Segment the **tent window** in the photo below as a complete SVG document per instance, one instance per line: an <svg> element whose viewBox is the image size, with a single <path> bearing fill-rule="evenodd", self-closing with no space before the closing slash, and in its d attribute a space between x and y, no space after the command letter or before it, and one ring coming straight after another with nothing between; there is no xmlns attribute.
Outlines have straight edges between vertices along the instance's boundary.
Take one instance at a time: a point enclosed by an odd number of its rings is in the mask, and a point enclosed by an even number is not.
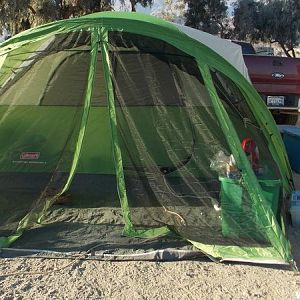
<svg viewBox="0 0 300 300"><path fill-rule="evenodd" d="M223 101L223 105L231 111L233 111L239 116L243 119L247 119L251 121L253 125L258 126L254 116L247 104L245 99L239 88L237 87L235 83L226 76L217 71L213 70L212 72L212 77L219 96L222 101Z"/></svg>
<svg viewBox="0 0 300 300"><path fill-rule="evenodd" d="M143 36L126 33L120 33L112 32L110 35L110 53L115 81L118 83L118 89L116 89L117 99L122 97L127 106L155 106L159 105L172 106L188 106L192 105L205 106L210 106L209 98L203 83L197 64L194 59L181 51L163 41Z"/></svg>
<svg viewBox="0 0 300 300"><path fill-rule="evenodd" d="M127 32L109 32L109 39L110 43L114 45L116 51L121 52L127 51L135 52L139 52L157 54L168 54L173 56L184 57L190 57L185 53L181 51L175 47L169 44L164 41L149 37L135 34Z"/></svg>
<svg viewBox="0 0 300 300"><path fill-rule="evenodd" d="M86 51L78 51L73 54L62 61L47 84L43 97L40 102L40 105L70 106L75 106L80 105L85 96L87 82L88 78L88 68L90 60L90 53ZM107 103L106 98L106 91L104 83L104 78L102 68L102 63L101 54L99 54L95 74L95 82L93 88L91 103L92 106L106 106ZM70 92L65 93L66 88Z"/></svg>
<svg viewBox="0 0 300 300"><path fill-rule="evenodd" d="M0 105L31 105L54 106L80 106L84 98L88 78L88 68L90 57L90 32L73 32L75 33L61 34L57 35L48 39L31 44L11 52L5 61L1 69L0 80L2 84L0 91ZM98 84L95 86L93 103L105 103L105 95L104 82L101 68L97 68L96 80Z"/></svg>
<svg viewBox="0 0 300 300"><path fill-rule="evenodd" d="M247 138L254 140L259 150L260 158L263 164L265 164L265 177L269 177L273 179L280 178L278 167L272 158L267 141L256 119L239 87L229 78L220 72L213 69L211 72L214 84L220 99L235 127L241 141Z"/></svg>

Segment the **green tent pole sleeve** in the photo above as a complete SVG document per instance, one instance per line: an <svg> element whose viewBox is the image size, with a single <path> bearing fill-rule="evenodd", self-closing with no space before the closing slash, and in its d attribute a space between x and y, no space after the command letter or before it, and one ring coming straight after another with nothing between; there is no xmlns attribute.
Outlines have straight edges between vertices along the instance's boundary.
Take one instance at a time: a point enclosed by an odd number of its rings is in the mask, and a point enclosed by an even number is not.
<svg viewBox="0 0 300 300"><path fill-rule="evenodd" d="M80 129L72 164L70 173L67 181L61 193L62 194L69 189L69 187L73 179L78 163L86 130L86 127L90 110L91 101L95 77L95 73L97 61L98 47L98 41L99 39L98 34L98 30L94 28L91 34L91 58L88 76L88 81L86 93L84 103L84 109L81 121Z"/></svg>
<svg viewBox="0 0 300 300"><path fill-rule="evenodd" d="M110 120L112 136L113 148L113 155L115 164L117 181L117 187L125 224L124 230L124 234L131 236L143 238L147 238L165 235L170 233L169 228L165 226L157 228L149 229L135 229L132 223L131 218L126 189L123 168L122 155L118 140L117 126L117 122L114 93L113 86L111 76L111 72L109 56L108 43L108 32L106 28L103 27L100 29L101 49L103 64L104 75L106 84L108 99L108 105Z"/></svg>
<svg viewBox="0 0 300 300"><path fill-rule="evenodd" d="M102 56L104 75L106 84L108 99L108 105L110 120L112 136L113 150L113 155L115 163L117 182L118 193L125 223L124 233L129 233L133 231L133 225L131 219L126 190L125 183L121 150L118 142L117 123L115 104L113 85L110 74L110 68L108 48L108 32L106 28L102 27L100 30L100 43Z"/></svg>
<svg viewBox="0 0 300 300"><path fill-rule="evenodd" d="M266 231L268 237L273 246L279 253L284 260L288 262L292 261L290 246L282 232L271 209L263 203L267 203L263 196L261 188L258 183L255 175L244 152L240 146L240 142L234 127L216 92L212 79L209 67L205 64L198 61L198 65L201 71L204 81L209 93L215 111L217 116L220 121L220 125L226 139L239 167L242 167L242 178L244 181L245 187L248 192L261 216L262 223Z"/></svg>
<svg viewBox="0 0 300 300"><path fill-rule="evenodd" d="M75 150L71 167L68 178L61 192L56 195L49 203L44 209L39 218L39 220L43 216L45 211L49 208L56 199L68 190L73 179L77 168L80 155L85 134L86 130L86 127L90 110L91 101L94 82L95 76L95 71L97 62L98 46L98 31L94 28L91 32L91 44L90 61L87 86L84 101L83 109L83 113L81 119L80 128Z"/></svg>

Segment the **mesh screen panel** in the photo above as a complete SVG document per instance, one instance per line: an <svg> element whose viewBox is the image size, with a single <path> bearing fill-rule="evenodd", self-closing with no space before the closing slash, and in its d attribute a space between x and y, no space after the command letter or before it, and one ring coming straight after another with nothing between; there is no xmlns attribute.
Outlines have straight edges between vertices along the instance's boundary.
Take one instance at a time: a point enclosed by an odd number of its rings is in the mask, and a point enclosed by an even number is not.
<svg viewBox="0 0 300 300"><path fill-rule="evenodd" d="M132 211L132 219L135 226L144 227L167 225L185 238L211 245L247 245L263 243L269 244L262 227L256 226L256 210L251 203L249 195L241 182L235 181L226 181L226 175L216 172L211 166L213 159L220 151L229 156L230 151L215 114L195 60L191 57L159 41L159 51L155 48L153 39L124 33L111 33L110 38L110 56L113 81L115 90L116 108L119 139L123 160L126 190L135 192L129 194L129 206L142 209ZM232 191L236 187L235 200L225 194L230 186ZM237 118L237 112L233 112L232 118ZM230 201L237 201L234 206ZM258 231L257 235L252 233Z"/></svg>
<svg viewBox="0 0 300 300"><path fill-rule="evenodd" d="M261 175L263 179L279 179L280 175L277 164L272 157L268 148L268 144L262 130L258 124L241 91L233 81L223 74L217 71L212 71L212 78L220 99L232 121L239 136L241 142L245 139L249 138L256 142L259 153L259 158L262 169L262 173Z"/></svg>
<svg viewBox="0 0 300 300"><path fill-rule="evenodd" d="M90 34L86 32L77 32L79 33L57 35L51 38L19 48L8 55L1 70L2 86L0 92L0 137L3 142L0 147L1 158L0 165L0 184L1 188L0 215L0 236L8 236L13 234L18 227L26 227L36 221L38 215L46 207L50 206L51 201L61 192L67 180L72 163L78 137L83 109L84 98L81 93L77 98L72 89L72 85L65 85L62 91L61 82L53 79L63 73L65 82L74 83L74 74L64 72L59 66L68 60L75 64L77 58L90 49ZM80 90L85 91L87 78L81 82L76 81L76 85L81 84ZM61 105L61 101L66 101L67 107L60 108L57 104ZM86 77L86 74L79 74Z"/></svg>

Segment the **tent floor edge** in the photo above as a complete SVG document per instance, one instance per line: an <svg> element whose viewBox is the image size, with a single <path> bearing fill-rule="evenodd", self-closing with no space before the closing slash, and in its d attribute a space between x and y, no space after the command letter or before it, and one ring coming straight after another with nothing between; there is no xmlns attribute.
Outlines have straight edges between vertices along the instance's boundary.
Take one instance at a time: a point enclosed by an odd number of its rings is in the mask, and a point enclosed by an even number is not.
<svg viewBox="0 0 300 300"><path fill-rule="evenodd" d="M228 246L209 245L189 240L187 240L191 243L200 251L206 254L207 256L212 257L222 262L230 261L235 262L241 262L257 264L267 264L292 266L294 263L293 259L284 260L278 251L273 247L268 247L264 248L260 247L250 247Z"/></svg>

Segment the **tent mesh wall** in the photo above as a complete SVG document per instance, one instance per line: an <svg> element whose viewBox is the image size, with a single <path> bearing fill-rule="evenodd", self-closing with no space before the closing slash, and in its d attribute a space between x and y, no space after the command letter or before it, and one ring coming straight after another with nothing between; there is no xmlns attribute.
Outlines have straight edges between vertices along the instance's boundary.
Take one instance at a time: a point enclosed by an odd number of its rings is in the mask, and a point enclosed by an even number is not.
<svg viewBox="0 0 300 300"><path fill-rule="evenodd" d="M256 216L256 209L251 203L250 197L238 180L227 183L218 177L226 175L220 174L212 168L213 160L220 151L230 155L230 151L221 129L205 87L200 72L194 59L162 41L125 33L110 33L110 46L111 68L113 72L119 141L122 154L126 189L133 222L136 227L167 225L185 238L208 244L229 245L233 243L241 245L270 245L263 228ZM236 201L241 204L222 203L228 208L224 212L220 212L221 200L221 183L235 186L237 190ZM275 163L270 163L268 167L273 179L277 179ZM262 137L257 131L255 136L245 130L245 137ZM239 115L233 110L232 117L238 120ZM268 149L264 148L264 158L269 155ZM237 128L244 128L243 123L236 124ZM229 224L224 224L224 219L229 219Z"/></svg>
<svg viewBox="0 0 300 300"><path fill-rule="evenodd" d="M57 34L23 45L8 53L0 70L0 135L1 139L0 182L1 187L0 206L0 246L5 247L15 240L4 238L23 235L12 245L17 248L30 248L66 251L86 250L92 247L104 250L121 249L134 252L138 249L156 249L169 247L188 248L187 241L191 241L199 249L217 258L229 257L290 259L276 217L279 221L278 202L282 201L281 175L269 149L269 143L246 99L247 95L228 77L212 67L205 73L200 66L201 57L194 57L165 41L149 36L121 31L108 30L97 26L89 31L75 31ZM255 141L259 149L261 173L255 180L254 187L249 187L255 177L248 160L233 151L233 142L241 143L247 137ZM226 125L216 108L216 98L222 106L232 128L238 134L235 141L224 134ZM233 153L237 166L235 178L228 178L223 158L228 159ZM249 170L251 177L245 176L245 170Z"/></svg>
<svg viewBox="0 0 300 300"><path fill-rule="evenodd" d="M89 62L90 42L90 34L85 31L71 34L61 34L20 48L11 52L7 57L1 69L1 92L0 96L1 122L0 138L3 142L1 146L1 227L0 236L8 236L14 234L17 229L32 221L36 222L36 217L55 200L56 196L63 190L68 178L78 137L83 109L84 96L88 79L88 70L85 65ZM81 73L75 73L74 69L79 64L84 65ZM74 83L80 87L75 94L73 88Z"/></svg>
<svg viewBox="0 0 300 300"><path fill-rule="evenodd" d="M268 148L268 144L260 126L257 122L242 93L233 81L223 74L216 70L212 70L212 74L213 82L216 88L219 97L229 116L232 121L241 141L246 138L252 138L257 144L259 151L259 158L263 168L263 177L270 179L279 179L280 175L277 164L272 157Z"/></svg>

